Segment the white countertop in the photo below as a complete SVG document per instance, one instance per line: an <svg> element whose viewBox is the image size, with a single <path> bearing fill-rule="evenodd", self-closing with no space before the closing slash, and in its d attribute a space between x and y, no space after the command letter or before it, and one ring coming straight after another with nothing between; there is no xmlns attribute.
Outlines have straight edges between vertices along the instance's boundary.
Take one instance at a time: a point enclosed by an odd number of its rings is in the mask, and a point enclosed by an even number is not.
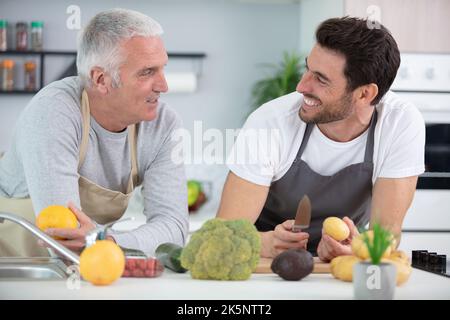
<svg viewBox="0 0 450 320"><path fill-rule="evenodd" d="M60 299L64 300L81 299L138 299L161 300L280 300L323 299L353 299L353 284L334 279L330 274L313 274L300 281L285 281L274 274L253 274L248 281L221 281L195 280L190 277L189 273L178 274L166 269L159 278L122 278L108 286L98 287L81 280L80 289L69 289L65 280L45 281L0 281L0 300L9 299ZM396 288L395 299L450 299L450 278L443 277L419 270L414 269L408 282Z"/></svg>

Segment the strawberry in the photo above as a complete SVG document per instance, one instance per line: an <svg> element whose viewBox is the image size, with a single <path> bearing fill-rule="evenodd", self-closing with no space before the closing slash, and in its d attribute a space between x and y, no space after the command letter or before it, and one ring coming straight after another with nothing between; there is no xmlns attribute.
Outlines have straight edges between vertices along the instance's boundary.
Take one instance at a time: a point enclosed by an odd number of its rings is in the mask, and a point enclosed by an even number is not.
<svg viewBox="0 0 450 320"><path fill-rule="evenodd" d="M145 270L146 268L146 260L144 259L136 259L136 264L137 268L142 269L140 270Z"/></svg>
<svg viewBox="0 0 450 320"><path fill-rule="evenodd" d="M144 275L144 271L140 269L136 269L131 272L131 273L133 277L143 277Z"/></svg>
<svg viewBox="0 0 450 320"><path fill-rule="evenodd" d="M156 260L154 259L147 259L146 264L146 269L149 270L154 270L156 266Z"/></svg>

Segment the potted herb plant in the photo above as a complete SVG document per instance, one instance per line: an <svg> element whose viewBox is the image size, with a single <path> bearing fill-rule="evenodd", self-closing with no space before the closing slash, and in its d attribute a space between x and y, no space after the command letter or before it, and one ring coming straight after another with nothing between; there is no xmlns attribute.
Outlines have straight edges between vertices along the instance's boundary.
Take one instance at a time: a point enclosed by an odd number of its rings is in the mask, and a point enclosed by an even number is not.
<svg viewBox="0 0 450 320"><path fill-rule="evenodd" d="M275 99L279 97L295 91L297 85L304 72L305 68L304 60L301 55L294 53L284 52L282 61L278 64L263 64L262 66L268 69L268 76L265 78L260 80L253 85L252 92L252 111L268 101Z"/></svg>
<svg viewBox="0 0 450 320"><path fill-rule="evenodd" d="M392 300L394 296L396 284L396 275L397 271L394 264L382 262L383 255L387 249L391 246L394 238L390 232L384 229L378 224L374 224L372 237L366 232L362 234L362 238L369 252L369 260L357 263L353 266L353 275L354 295L356 299L369 300Z"/></svg>

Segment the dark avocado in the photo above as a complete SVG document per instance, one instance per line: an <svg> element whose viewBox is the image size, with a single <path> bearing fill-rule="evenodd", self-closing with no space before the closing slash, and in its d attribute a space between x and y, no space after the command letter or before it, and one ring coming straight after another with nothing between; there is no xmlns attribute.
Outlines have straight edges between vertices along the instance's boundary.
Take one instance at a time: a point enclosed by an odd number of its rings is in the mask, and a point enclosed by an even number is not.
<svg viewBox="0 0 450 320"><path fill-rule="evenodd" d="M312 272L314 267L314 263L313 256L307 250L301 249L288 249L277 256L273 259L271 266L272 271L277 274L282 278L286 280L297 281L302 279L308 275Z"/></svg>

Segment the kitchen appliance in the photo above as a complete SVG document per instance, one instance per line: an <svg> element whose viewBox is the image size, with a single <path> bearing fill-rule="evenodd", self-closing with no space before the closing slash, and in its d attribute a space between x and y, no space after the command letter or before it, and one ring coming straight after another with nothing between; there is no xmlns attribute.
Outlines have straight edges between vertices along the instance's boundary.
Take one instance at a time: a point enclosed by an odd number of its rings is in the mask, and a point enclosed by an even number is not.
<svg viewBox="0 0 450 320"><path fill-rule="evenodd" d="M421 112L426 124L426 135L425 158L426 172L419 177L417 189L412 205L406 216L403 226L403 231L428 232L450 232L450 54L401 53L401 64L396 78L391 89L404 99L413 103Z"/></svg>
<svg viewBox="0 0 450 320"><path fill-rule="evenodd" d="M435 252L428 252L428 250L412 250L412 266L415 268L420 269L424 271L430 272L450 278L450 260L446 260L446 256Z"/></svg>

